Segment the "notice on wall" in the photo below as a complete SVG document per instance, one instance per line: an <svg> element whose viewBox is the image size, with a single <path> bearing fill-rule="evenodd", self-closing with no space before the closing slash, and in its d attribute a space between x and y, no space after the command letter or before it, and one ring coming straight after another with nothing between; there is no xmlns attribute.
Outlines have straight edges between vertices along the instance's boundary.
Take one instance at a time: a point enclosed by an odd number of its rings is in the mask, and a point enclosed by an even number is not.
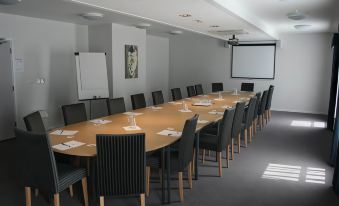
<svg viewBox="0 0 339 206"><path fill-rule="evenodd" d="M24 72L24 59L22 58L15 58L14 67L15 65L15 71L18 72Z"/></svg>

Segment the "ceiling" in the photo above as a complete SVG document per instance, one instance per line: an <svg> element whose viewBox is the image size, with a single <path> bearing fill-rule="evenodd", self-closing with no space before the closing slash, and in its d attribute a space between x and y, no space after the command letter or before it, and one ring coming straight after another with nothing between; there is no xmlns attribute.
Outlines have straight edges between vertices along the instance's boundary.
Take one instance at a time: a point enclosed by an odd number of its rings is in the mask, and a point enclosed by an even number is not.
<svg viewBox="0 0 339 206"><path fill-rule="evenodd" d="M7 6L0 5L0 12L4 13L48 19L86 25L109 23L115 23L133 26L140 23L148 23L152 26L146 30L150 33L168 37L170 31L177 30L182 30L184 35L191 35L200 34L209 36L220 39L227 39L231 36L229 30L236 30L236 32L245 33L238 36L240 40L245 41L271 40L278 39L280 33L290 33L301 32L294 28L294 24L311 24L312 26L307 32L336 32L339 15L335 12L334 8L338 8L339 4L336 0L238 0L143 0L23 0L19 4ZM99 12L104 14L104 18L96 21L90 21L84 19L78 15L86 12ZM308 16L305 20L297 21L290 20L286 16L287 13L296 9L304 13ZM190 17L181 17L180 14L190 14ZM220 27L211 27L215 25Z"/></svg>

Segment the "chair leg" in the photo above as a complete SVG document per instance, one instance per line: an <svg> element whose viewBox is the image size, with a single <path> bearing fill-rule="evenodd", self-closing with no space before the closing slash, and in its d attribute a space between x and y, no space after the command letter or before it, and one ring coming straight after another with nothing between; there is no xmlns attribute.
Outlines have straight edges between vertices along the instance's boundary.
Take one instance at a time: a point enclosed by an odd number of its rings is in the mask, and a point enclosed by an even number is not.
<svg viewBox="0 0 339 206"><path fill-rule="evenodd" d="M193 151L193 155L192 166L191 170L192 174L195 174L194 167L195 169L195 154L196 156L195 152L195 148Z"/></svg>
<svg viewBox="0 0 339 206"><path fill-rule="evenodd" d="M247 136L247 129L244 129L244 137L245 147L247 148L248 147Z"/></svg>
<svg viewBox="0 0 339 206"><path fill-rule="evenodd" d="M230 158L230 146L232 145L227 145L226 153L227 167L228 168L229 168Z"/></svg>
<svg viewBox="0 0 339 206"><path fill-rule="evenodd" d="M145 194L140 194L140 206L145 206Z"/></svg>
<svg viewBox="0 0 339 206"><path fill-rule="evenodd" d="M189 187L191 190L193 186L192 185L192 161L191 161L188 166L188 179Z"/></svg>
<svg viewBox="0 0 339 206"><path fill-rule="evenodd" d="M82 187L84 199L84 205L87 206L89 205L88 196L87 181L87 177L83 177L82 180Z"/></svg>
<svg viewBox="0 0 339 206"><path fill-rule="evenodd" d="M222 153L221 152L217 152L218 165L219 169L219 177L222 177Z"/></svg>
<svg viewBox="0 0 339 206"><path fill-rule="evenodd" d="M259 117L260 131L263 129L263 118L261 114Z"/></svg>
<svg viewBox="0 0 339 206"><path fill-rule="evenodd" d="M257 133L257 123L258 119L257 117L254 121L254 126L255 124L254 131L256 135Z"/></svg>
<svg viewBox="0 0 339 206"><path fill-rule="evenodd" d="M231 160L234 160L234 138L232 138L231 147L232 148L231 151Z"/></svg>
<svg viewBox="0 0 339 206"><path fill-rule="evenodd" d="M39 195L39 189L35 189L35 191L34 189L35 197L38 197Z"/></svg>
<svg viewBox="0 0 339 206"><path fill-rule="evenodd" d="M73 197L74 195L73 189L73 185L70 185L69 187L69 191L70 197Z"/></svg>
<svg viewBox="0 0 339 206"><path fill-rule="evenodd" d="M59 193L55 193L54 196L54 206L60 206L60 202Z"/></svg>
<svg viewBox="0 0 339 206"><path fill-rule="evenodd" d="M205 162L205 149L203 149L202 158L202 164L206 163Z"/></svg>
<svg viewBox="0 0 339 206"><path fill-rule="evenodd" d="M178 172L179 189L179 198L181 202L184 200L183 181L183 172Z"/></svg>
<svg viewBox="0 0 339 206"><path fill-rule="evenodd" d="M269 109L269 117L271 121L272 114L271 109Z"/></svg>
<svg viewBox="0 0 339 206"><path fill-rule="evenodd" d="M238 154L240 154L241 140L241 136L239 133L238 138L237 144L238 148Z"/></svg>
<svg viewBox="0 0 339 206"><path fill-rule="evenodd" d="M25 194L26 206L31 206L31 188L29 187L25 187Z"/></svg>
<svg viewBox="0 0 339 206"><path fill-rule="evenodd" d="M146 168L146 190L145 188L146 192L146 197L150 196L149 195L150 189L150 168L148 165Z"/></svg>
<svg viewBox="0 0 339 206"><path fill-rule="evenodd" d="M250 126L249 129L249 142L252 143L252 126Z"/></svg>
<svg viewBox="0 0 339 206"><path fill-rule="evenodd" d="M100 201L100 206L104 206L105 202L104 204L104 196L101 196L99 197Z"/></svg>

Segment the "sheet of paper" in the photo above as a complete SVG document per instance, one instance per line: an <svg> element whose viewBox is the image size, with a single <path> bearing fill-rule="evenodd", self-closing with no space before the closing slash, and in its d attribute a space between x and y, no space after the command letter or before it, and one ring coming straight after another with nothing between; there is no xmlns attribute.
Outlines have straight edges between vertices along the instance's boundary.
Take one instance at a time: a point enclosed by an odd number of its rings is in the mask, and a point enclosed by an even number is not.
<svg viewBox="0 0 339 206"><path fill-rule="evenodd" d="M193 112L190 110L186 110L180 109L179 112L188 113Z"/></svg>
<svg viewBox="0 0 339 206"><path fill-rule="evenodd" d="M225 105L220 108L224 109L231 109L233 107L226 105Z"/></svg>
<svg viewBox="0 0 339 206"><path fill-rule="evenodd" d="M58 144L51 147L54 149L58 149L56 150L64 151L70 149L70 147L66 145L60 144Z"/></svg>
<svg viewBox="0 0 339 206"><path fill-rule="evenodd" d="M102 125L107 124L113 122L109 120L98 119L93 120L89 121L95 124L104 124Z"/></svg>
<svg viewBox="0 0 339 206"><path fill-rule="evenodd" d="M133 115L136 116L141 115L144 113L130 112L126 112L122 114L129 115Z"/></svg>
<svg viewBox="0 0 339 206"><path fill-rule="evenodd" d="M148 108L156 110L160 110L164 107L153 106L152 106L148 107Z"/></svg>
<svg viewBox="0 0 339 206"><path fill-rule="evenodd" d="M217 98L213 100L217 101L223 101L225 99L221 99Z"/></svg>
<svg viewBox="0 0 339 206"><path fill-rule="evenodd" d="M196 123L200 124L204 124L210 122L207 120L198 120L198 122Z"/></svg>
<svg viewBox="0 0 339 206"><path fill-rule="evenodd" d="M54 144L53 148L58 150L65 151L65 150L75 148L83 145L86 144L78 141L71 140L73 141L70 141L59 144L55 145Z"/></svg>
<svg viewBox="0 0 339 206"><path fill-rule="evenodd" d="M212 104L213 103L203 102L195 102L197 103L193 103L192 105L197 106L211 106Z"/></svg>
<svg viewBox="0 0 339 206"><path fill-rule="evenodd" d="M168 102L168 103L176 105L182 105L182 103L181 102L177 102L171 101L173 102Z"/></svg>
<svg viewBox="0 0 339 206"><path fill-rule="evenodd" d="M217 115L223 115L223 112L213 111L211 111L207 113L210 113L208 114Z"/></svg>
<svg viewBox="0 0 339 206"><path fill-rule="evenodd" d="M157 134L165 136L167 136L180 137L182 134L182 132L180 132L172 130L165 129L158 133Z"/></svg>
<svg viewBox="0 0 339 206"><path fill-rule="evenodd" d="M238 101L233 101L233 103L240 103L244 101L241 100L236 100Z"/></svg>
<svg viewBox="0 0 339 206"><path fill-rule="evenodd" d="M56 135L69 136L76 135L74 134L78 133L78 131L66 130L56 130L50 133L52 135Z"/></svg>
<svg viewBox="0 0 339 206"><path fill-rule="evenodd" d="M208 97L208 95L197 95L200 97Z"/></svg>
<svg viewBox="0 0 339 206"><path fill-rule="evenodd" d="M127 131L132 131L141 130L141 128L137 126L126 126L122 128Z"/></svg>

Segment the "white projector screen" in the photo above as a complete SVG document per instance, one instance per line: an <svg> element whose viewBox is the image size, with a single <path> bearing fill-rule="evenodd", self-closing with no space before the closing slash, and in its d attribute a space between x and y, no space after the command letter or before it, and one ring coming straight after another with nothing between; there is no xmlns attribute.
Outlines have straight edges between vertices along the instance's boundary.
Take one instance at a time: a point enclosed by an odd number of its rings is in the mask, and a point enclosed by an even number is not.
<svg viewBox="0 0 339 206"><path fill-rule="evenodd" d="M78 100L88 100L93 99L108 98L109 96L108 82L106 61L106 57L105 53L87 53L75 53L76 65L77 76L78 96Z"/></svg>
<svg viewBox="0 0 339 206"><path fill-rule="evenodd" d="M261 79L274 79L275 75L275 62L276 44L239 44L241 45L232 46L232 73L231 77L234 78Z"/></svg>

